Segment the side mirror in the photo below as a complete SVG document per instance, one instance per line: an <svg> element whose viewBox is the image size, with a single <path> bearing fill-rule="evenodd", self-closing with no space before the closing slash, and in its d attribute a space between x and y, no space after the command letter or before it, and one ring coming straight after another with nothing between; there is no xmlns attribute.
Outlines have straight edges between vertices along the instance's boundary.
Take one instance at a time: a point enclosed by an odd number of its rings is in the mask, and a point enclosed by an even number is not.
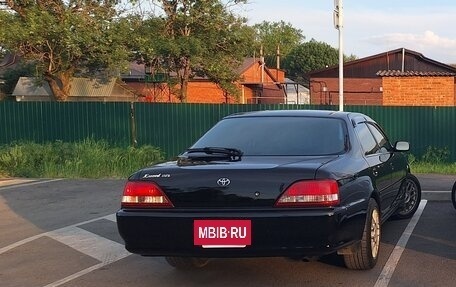
<svg viewBox="0 0 456 287"><path fill-rule="evenodd" d="M397 151L404 152L409 151L410 147L409 143L404 141L397 141L394 146L395 150Z"/></svg>

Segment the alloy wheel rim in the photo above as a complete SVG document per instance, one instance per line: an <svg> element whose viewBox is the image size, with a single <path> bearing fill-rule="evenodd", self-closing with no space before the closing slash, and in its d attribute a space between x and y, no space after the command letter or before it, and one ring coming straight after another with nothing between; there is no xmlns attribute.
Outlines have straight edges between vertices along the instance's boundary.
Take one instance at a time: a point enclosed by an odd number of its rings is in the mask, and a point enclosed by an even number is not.
<svg viewBox="0 0 456 287"><path fill-rule="evenodd" d="M410 212L415 206L417 202L417 189L414 182L408 179L405 185L405 193L404 206L401 212L401 214L406 214Z"/></svg>
<svg viewBox="0 0 456 287"><path fill-rule="evenodd" d="M371 230L371 244L372 258L376 258L378 254L380 242L380 223L379 214L377 209L372 210Z"/></svg>

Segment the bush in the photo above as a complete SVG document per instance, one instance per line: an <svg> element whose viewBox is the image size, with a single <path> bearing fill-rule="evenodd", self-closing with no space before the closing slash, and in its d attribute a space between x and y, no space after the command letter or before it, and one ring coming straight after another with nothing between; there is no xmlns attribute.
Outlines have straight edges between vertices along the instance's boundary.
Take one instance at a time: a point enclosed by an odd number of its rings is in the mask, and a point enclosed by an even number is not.
<svg viewBox="0 0 456 287"><path fill-rule="evenodd" d="M138 148L110 146L107 142L102 140L86 139L81 142L71 143L58 141L50 143L40 144L29 142L23 142L7 145L0 147L0 175L15 177L52 178L58 178L62 177L71 178L125 178L134 171L140 168L163 160L163 154L158 148L146 145Z"/></svg>
<svg viewBox="0 0 456 287"><path fill-rule="evenodd" d="M450 152L448 148L440 148L429 146L426 150L422 157L418 159L413 154L408 154L408 159L413 173L429 173L452 174L456 174L456 163L450 163Z"/></svg>
<svg viewBox="0 0 456 287"><path fill-rule="evenodd" d="M448 148L449 147L441 148L440 148L429 146L426 150L422 157L422 161L428 163L444 163L449 161L450 156L450 152Z"/></svg>

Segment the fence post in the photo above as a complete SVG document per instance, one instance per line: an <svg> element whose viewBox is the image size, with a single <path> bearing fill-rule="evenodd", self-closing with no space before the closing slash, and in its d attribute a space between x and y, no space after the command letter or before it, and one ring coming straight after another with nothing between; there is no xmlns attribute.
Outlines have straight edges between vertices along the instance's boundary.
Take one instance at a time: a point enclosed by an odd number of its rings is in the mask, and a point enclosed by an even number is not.
<svg viewBox="0 0 456 287"><path fill-rule="evenodd" d="M132 147L136 147L137 145L137 137L135 119L135 113L134 102L130 102L130 123L131 139L131 143Z"/></svg>

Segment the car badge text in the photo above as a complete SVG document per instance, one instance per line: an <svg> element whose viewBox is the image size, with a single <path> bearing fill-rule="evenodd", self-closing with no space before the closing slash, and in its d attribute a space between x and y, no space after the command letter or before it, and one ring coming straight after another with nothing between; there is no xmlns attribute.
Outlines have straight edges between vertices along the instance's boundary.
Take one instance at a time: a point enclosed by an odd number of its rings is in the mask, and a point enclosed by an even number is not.
<svg viewBox="0 0 456 287"><path fill-rule="evenodd" d="M149 174L145 173L147 174L143 175L143 178L169 178L172 176L169 174Z"/></svg>

